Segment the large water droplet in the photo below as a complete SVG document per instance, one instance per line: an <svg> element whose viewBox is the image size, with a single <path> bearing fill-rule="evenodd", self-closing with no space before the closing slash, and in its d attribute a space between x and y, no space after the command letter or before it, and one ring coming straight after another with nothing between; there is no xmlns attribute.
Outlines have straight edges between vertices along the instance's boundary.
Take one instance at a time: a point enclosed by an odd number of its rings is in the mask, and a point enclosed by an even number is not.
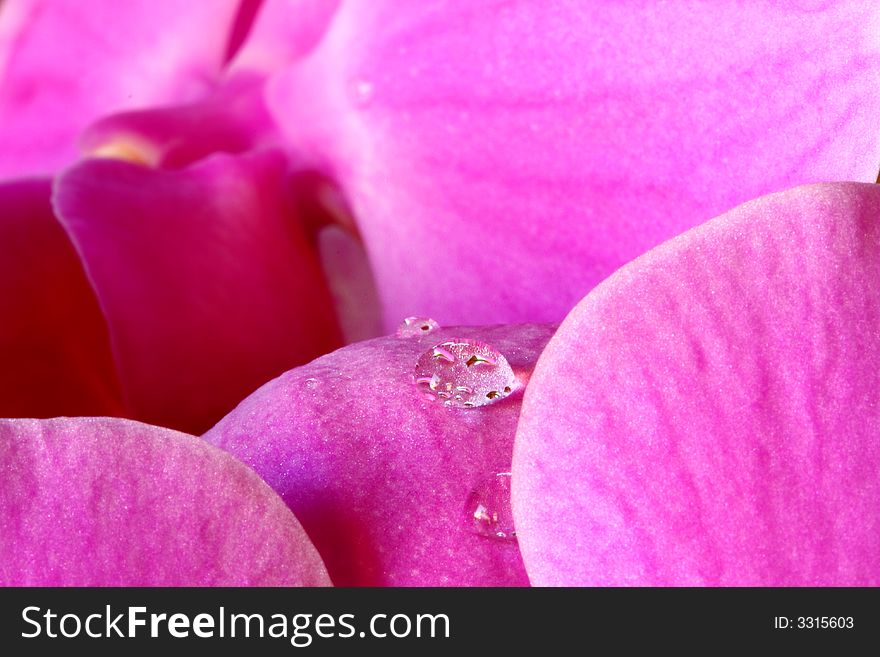
<svg viewBox="0 0 880 657"><path fill-rule="evenodd" d="M446 406L468 408L482 406L499 401L511 393L516 383L514 372L505 357L488 344L472 340L458 339L436 345L422 354L416 364L413 381L422 393L431 393L440 390L447 394L439 394L435 397L443 400Z"/></svg>
<svg viewBox="0 0 880 657"><path fill-rule="evenodd" d="M491 475L479 483L469 496L466 507L466 520L475 532L482 536L504 540L516 540L511 504L511 472L501 472Z"/></svg>
<svg viewBox="0 0 880 657"><path fill-rule="evenodd" d="M412 316L404 319L397 330L397 337L413 337L427 334L441 328L438 322L428 317Z"/></svg>

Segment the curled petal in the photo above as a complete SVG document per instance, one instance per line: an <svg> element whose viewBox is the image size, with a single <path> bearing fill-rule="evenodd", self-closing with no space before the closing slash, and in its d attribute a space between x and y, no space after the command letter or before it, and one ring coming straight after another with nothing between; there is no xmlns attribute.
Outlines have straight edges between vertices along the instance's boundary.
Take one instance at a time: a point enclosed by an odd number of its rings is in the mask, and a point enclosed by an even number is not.
<svg viewBox="0 0 880 657"><path fill-rule="evenodd" d="M325 568L301 526L279 498L249 468L193 436L125 420L99 418L43 420L0 420L0 469L5 474L0 482L0 586L89 586L330 585Z"/></svg>
<svg viewBox="0 0 880 657"><path fill-rule="evenodd" d="M878 585L880 579L880 338L880 185L850 184L805 186L750 202L647 253L601 284L571 312L543 354L528 389L517 434L513 471L514 513L528 575L540 585Z"/></svg>
<svg viewBox="0 0 880 657"><path fill-rule="evenodd" d="M182 4L173 0L93 0L86 3L75 0L20 0L3 4L0 13L0 176L52 173L77 158L75 143L78 133L99 116L125 109L197 99L212 86L221 72L229 35L238 5L237 0L193 0Z"/></svg>
<svg viewBox="0 0 880 657"><path fill-rule="evenodd" d="M677 2L647 7L644 3L556 2L475 3L464 0L436 3L381 1L342 3L319 43L270 85L269 104L297 151L337 179L348 195L373 261L389 325L422 307L446 324L558 320L599 281L652 246L752 198L798 184L828 180L874 181L880 159L880 38L880 7L859 1L830 3L780 2Z"/></svg>
<svg viewBox="0 0 880 657"><path fill-rule="evenodd" d="M106 323L81 263L69 239L53 214L50 202L51 184L47 179L0 183L0 342L0 417L42 417L91 414L123 415L122 397L112 357Z"/></svg>
<svg viewBox="0 0 880 657"><path fill-rule="evenodd" d="M413 338L386 337L351 345L283 375L251 395L204 437L251 465L285 500L303 524L324 559L336 585L528 585L516 543L480 535L474 528L473 509L468 509L469 499L487 478L509 470L513 439L521 398L521 388L499 402L477 409L453 409L424 399L413 384L413 370L420 355L436 343L455 337L486 341L505 355L523 383L552 331L552 326L525 326L443 329Z"/></svg>
<svg viewBox="0 0 880 657"><path fill-rule="evenodd" d="M278 142L275 126L264 105L262 79L239 75L203 98L186 104L125 112L108 116L89 126L79 140L80 149L86 154L132 161L154 167L180 168L217 152L236 154L252 149L274 145Z"/></svg>
<svg viewBox="0 0 880 657"><path fill-rule="evenodd" d="M285 159L275 152L261 152L239 157L215 156L188 168L175 171L154 170L119 161L89 160L69 170L57 180L54 200L58 215L81 255L108 321L112 343L127 401L138 419L192 431L205 430L256 387L289 368L309 361L341 344L329 294L312 247L299 222L287 206Z"/></svg>

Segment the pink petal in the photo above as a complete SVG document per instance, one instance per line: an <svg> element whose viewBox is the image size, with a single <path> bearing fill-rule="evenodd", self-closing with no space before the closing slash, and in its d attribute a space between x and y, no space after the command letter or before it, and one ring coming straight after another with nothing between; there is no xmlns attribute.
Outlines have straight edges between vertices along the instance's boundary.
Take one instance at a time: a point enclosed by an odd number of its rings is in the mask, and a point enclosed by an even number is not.
<svg viewBox="0 0 880 657"><path fill-rule="evenodd" d="M527 585L516 543L477 534L466 503L474 488L498 472L509 472L513 436L519 410L521 390L491 405L473 409L452 409L423 399L411 381L417 358L433 345L458 336L486 341L506 356L523 382L553 330L546 326L441 329L415 338L388 337L351 345L283 375L249 397L204 437L248 463L285 499L315 543L336 585Z"/></svg>
<svg viewBox="0 0 880 657"><path fill-rule="evenodd" d="M343 3L319 44L271 85L270 105L298 153L337 178L349 197L372 256L389 326L421 307L443 322L558 321L589 289L620 266L658 243L751 198L800 183L833 179L874 181L880 156L880 38L880 5L861 2L809 3L674 2L661 4L588 2L430 3L381 1Z"/></svg>
<svg viewBox="0 0 880 657"><path fill-rule="evenodd" d="M266 152L239 157L215 156L195 166L177 171L157 171L110 159L86 161L60 177L54 198L58 214L79 249L108 321L111 338L128 403L140 420L194 431L207 429L253 389L289 368L307 362L341 343L330 300L314 251L296 217L287 207L284 159L278 153Z"/></svg>
<svg viewBox="0 0 880 657"><path fill-rule="evenodd" d="M604 282L572 311L544 352L530 384L518 430L513 467L514 516L529 577L537 585L877 585L880 581L880 366L880 185L826 184L799 188L751 202L648 253Z"/></svg>
<svg viewBox="0 0 880 657"><path fill-rule="evenodd" d="M238 6L237 0L193 0L182 4L173 0L89 0L21 0L5 3L0 12L0 167L0 177L37 173L47 174L76 159L75 136L98 116L126 109L188 100L198 97L213 85L222 67L229 34Z"/></svg>
<svg viewBox="0 0 880 657"><path fill-rule="evenodd" d="M53 215L50 203L51 186L48 179L0 183L0 341L0 417L43 417L70 414L123 414L121 395L112 358L106 324L94 294L70 241Z"/></svg>
<svg viewBox="0 0 880 657"><path fill-rule="evenodd" d="M5 474L0 482L0 586L87 586L330 585L320 557L297 521L276 495L250 469L195 437L130 421L102 418L44 420L0 420L0 469Z"/></svg>

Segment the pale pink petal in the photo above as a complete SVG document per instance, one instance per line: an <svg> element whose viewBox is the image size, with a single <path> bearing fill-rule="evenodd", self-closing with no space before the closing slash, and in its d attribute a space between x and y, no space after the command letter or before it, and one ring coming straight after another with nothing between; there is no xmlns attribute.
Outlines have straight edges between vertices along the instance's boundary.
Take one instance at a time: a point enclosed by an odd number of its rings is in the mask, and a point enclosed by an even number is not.
<svg viewBox="0 0 880 657"><path fill-rule="evenodd" d="M0 421L0 586L231 586L326 585L330 583L320 557L290 510L249 468L195 437L126 420L101 418Z"/></svg>
<svg viewBox="0 0 880 657"><path fill-rule="evenodd" d="M861 2L641 2L401 2L343 2L317 45L272 83L269 102L296 152L337 179L348 195L372 257L389 327L402 315L421 307L447 323L558 321L596 283L649 248L748 199L800 183L828 180L875 181L880 159L880 5Z"/></svg>
<svg viewBox="0 0 880 657"><path fill-rule="evenodd" d="M172 0L17 0L0 7L0 177L36 173L49 174L77 158L75 143L77 134L99 116L118 111L198 98L214 85L222 69L229 35L238 7L238 0L189 0L183 3Z"/></svg>
<svg viewBox="0 0 880 657"><path fill-rule="evenodd" d="M53 215L50 203L51 185L47 179L0 183L0 364L0 417L45 417L69 414L123 414L121 394L112 358L107 327L92 289L68 237Z"/></svg>
<svg viewBox="0 0 880 657"><path fill-rule="evenodd" d="M469 497L488 478L509 470L522 389L491 405L470 409L448 408L423 398L411 381L416 362L424 351L455 336L488 342L506 356L522 384L554 329L547 326L440 329L417 337L387 337L351 345L283 375L249 397L205 436L208 441L225 449L253 467L287 502L316 544L336 585L527 585L516 542L482 535L476 531ZM510 514L506 504L500 515Z"/></svg>
<svg viewBox="0 0 880 657"><path fill-rule="evenodd" d="M807 186L753 201L652 251L615 274L586 297L566 319L540 359L528 389L518 430L513 468L514 513L526 567L534 585L746 585L769 586L877 585L880 581L880 327L880 186L854 183Z"/></svg>
<svg viewBox="0 0 880 657"><path fill-rule="evenodd" d="M346 343L358 342L376 337L383 334L379 302L371 269L362 243L354 236L337 226L330 226L318 232L317 241L318 254L330 289L343 337Z"/></svg>
<svg viewBox="0 0 880 657"><path fill-rule="evenodd" d="M207 429L253 389L291 367L305 363L341 344L330 297L312 246L287 200L285 159L272 151L238 157L214 156L192 167L175 171L154 170L115 160L90 160L76 166L58 179L54 200L58 214L82 256L106 316L127 402L138 419L195 432Z"/></svg>

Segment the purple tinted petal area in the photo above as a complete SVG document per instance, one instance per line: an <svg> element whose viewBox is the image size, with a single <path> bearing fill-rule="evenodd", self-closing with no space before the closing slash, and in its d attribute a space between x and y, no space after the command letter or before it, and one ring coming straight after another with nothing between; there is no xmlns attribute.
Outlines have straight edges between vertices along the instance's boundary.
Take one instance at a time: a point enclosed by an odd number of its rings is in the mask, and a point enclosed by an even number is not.
<svg viewBox="0 0 880 657"><path fill-rule="evenodd" d="M0 417L41 417L90 414L124 414L120 389L112 357L106 323L81 263L67 236L53 214L50 202L51 184L47 179L0 183L0 319Z"/></svg>
<svg viewBox="0 0 880 657"><path fill-rule="evenodd" d="M239 3L235 0L195 0L182 3L171 0L101 0L82 2L75 0L22 0L5 4L0 11L0 177L38 173L47 174L76 159L75 138L80 131L99 116L120 110L195 99L212 86L221 71L230 30Z"/></svg>
<svg viewBox="0 0 880 657"><path fill-rule="evenodd" d="M443 323L480 323L559 320L589 289L623 264L669 237L757 196L802 183L830 180L875 181L880 151L876 117L880 114L880 8L857 2L666 3L544 2L380 2L344 2L318 45L271 84L269 104L298 152L337 178L347 193L372 257L389 327L400 317L422 307Z"/></svg>
<svg viewBox="0 0 880 657"><path fill-rule="evenodd" d="M189 168L173 171L154 170L114 160L90 160L77 165L58 179L54 200L59 216L82 256L108 321L113 347L128 403L138 419L192 431L205 430L255 388L284 371L335 348L341 343L330 297L313 247L287 202L285 159L276 152L261 152L239 157L215 156Z"/></svg>
<svg viewBox="0 0 880 657"><path fill-rule="evenodd" d="M253 586L301 585L322 586L330 583L319 556L290 510L249 468L195 437L126 420L101 418L0 421L0 546L0 584L7 586Z"/></svg>
<svg viewBox="0 0 880 657"><path fill-rule="evenodd" d="M451 409L422 398L411 379L418 356L437 343L457 337L487 341L506 357L523 383L552 332L552 326L521 326L441 329L416 338L386 337L351 345L292 371L260 388L204 437L251 465L287 502L316 544L336 585L528 585L516 543L476 534L466 505L473 491L496 472L509 472L512 445L523 389L494 404L477 409Z"/></svg>
<svg viewBox="0 0 880 657"><path fill-rule="evenodd" d="M587 296L565 320L540 359L528 389L517 434L513 471L514 513L528 575L538 585L877 585L880 581L880 345L880 186L854 183L807 186L750 202L653 250L619 271Z"/></svg>

